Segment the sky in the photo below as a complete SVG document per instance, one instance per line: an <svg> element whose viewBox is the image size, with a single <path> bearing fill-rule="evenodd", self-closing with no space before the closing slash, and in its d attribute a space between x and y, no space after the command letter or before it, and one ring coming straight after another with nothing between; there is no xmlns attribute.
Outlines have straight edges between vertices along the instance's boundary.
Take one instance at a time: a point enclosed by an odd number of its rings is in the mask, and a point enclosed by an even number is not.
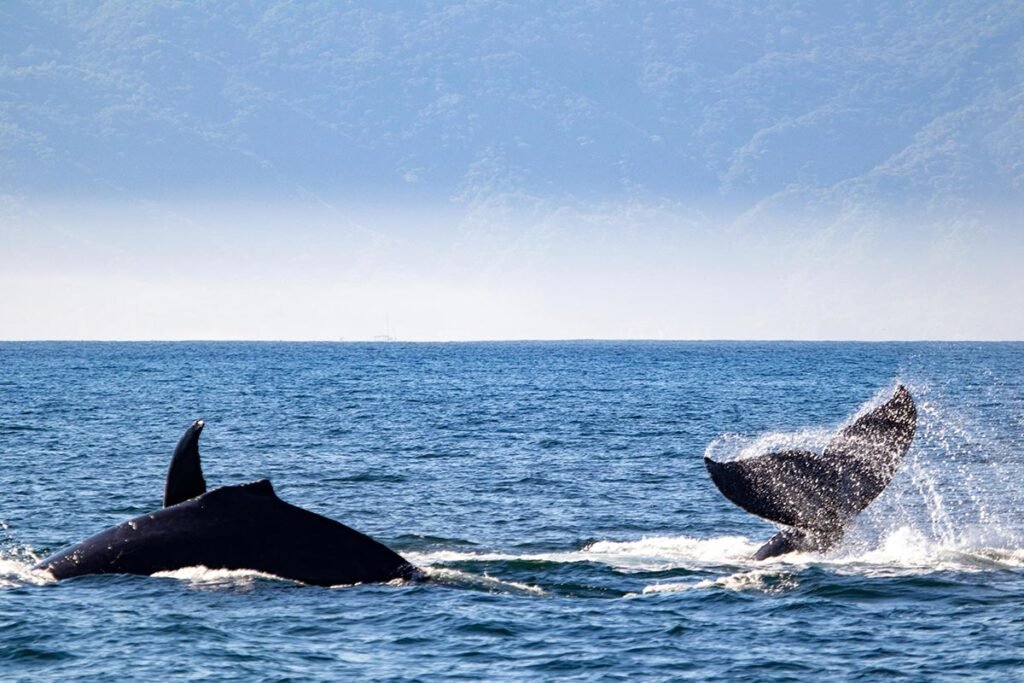
<svg viewBox="0 0 1024 683"><path fill-rule="evenodd" d="M0 339L175 339L336 340L658 339L1021 340L1024 329L1024 5L1011 2L520 2L5 2L0 13Z"/></svg>

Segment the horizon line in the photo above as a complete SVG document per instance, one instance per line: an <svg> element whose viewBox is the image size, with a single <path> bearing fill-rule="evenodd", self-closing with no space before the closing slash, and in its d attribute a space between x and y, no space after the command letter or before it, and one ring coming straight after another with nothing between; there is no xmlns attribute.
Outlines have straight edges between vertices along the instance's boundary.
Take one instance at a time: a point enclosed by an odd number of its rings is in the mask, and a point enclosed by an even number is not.
<svg viewBox="0 0 1024 683"><path fill-rule="evenodd" d="M878 339L788 338L622 338L581 337L577 338L494 338L437 340L425 339L381 339L375 338L301 339L297 338L257 339L234 338L230 339L202 338L164 339L71 338L29 339L0 339L0 344L93 343L147 344L158 343L174 344L190 343L226 344L230 343L269 344L291 343L296 344L494 344L529 343L545 344L556 343L780 343L862 343L866 344L919 343L965 343L984 344L1023 343L1024 339L982 339L960 338Z"/></svg>

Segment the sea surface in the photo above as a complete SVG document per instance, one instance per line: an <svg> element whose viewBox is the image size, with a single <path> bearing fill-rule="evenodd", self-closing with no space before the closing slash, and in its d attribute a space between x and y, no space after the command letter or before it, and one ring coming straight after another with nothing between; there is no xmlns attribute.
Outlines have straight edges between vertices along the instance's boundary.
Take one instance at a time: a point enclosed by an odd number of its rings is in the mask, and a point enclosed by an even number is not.
<svg viewBox="0 0 1024 683"><path fill-rule="evenodd" d="M0 343L0 680L385 680L389 681L506 680L1008 681L1024 677L1024 343L893 343L570 342L453 344L355 343ZM394 548L422 569L427 581L320 588L249 572L188 568L155 577L104 575L57 581L30 568L41 557L107 527L159 507L169 458L181 433L198 417L208 420L200 446L210 487L269 477L282 499L344 522ZM832 431L887 398L899 382L909 386L920 411L917 435L897 477L833 551L755 562L748 558L776 528L730 504L710 483L702 459L746 457L782 443L821 447Z"/></svg>

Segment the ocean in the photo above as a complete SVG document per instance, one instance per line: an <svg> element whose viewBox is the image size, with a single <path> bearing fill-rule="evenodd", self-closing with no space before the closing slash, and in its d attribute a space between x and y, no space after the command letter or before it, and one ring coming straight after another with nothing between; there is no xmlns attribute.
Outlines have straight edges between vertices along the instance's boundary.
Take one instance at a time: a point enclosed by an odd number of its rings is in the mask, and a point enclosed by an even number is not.
<svg viewBox="0 0 1024 683"><path fill-rule="evenodd" d="M1024 343L582 342L511 343L1 343L0 353L0 680L192 679L257 681L640 680L872 681L1011 680L1024 678ZM200 446L210 487L269 477L282 499L346 523L393 548L424 570L426 582L317 588L251 572L188 568L153 577L104 575L57 582L30 568L39 558L116 523L159 507L170 454L183 431L198 417L208 421ZM919 412L917 435L896 478L833 550L754 562L749 555L777 529L728 502L709 481L702 457L739 458L780 443L820 446L837 427L887 398L899 382L911 389Z"/></svg>

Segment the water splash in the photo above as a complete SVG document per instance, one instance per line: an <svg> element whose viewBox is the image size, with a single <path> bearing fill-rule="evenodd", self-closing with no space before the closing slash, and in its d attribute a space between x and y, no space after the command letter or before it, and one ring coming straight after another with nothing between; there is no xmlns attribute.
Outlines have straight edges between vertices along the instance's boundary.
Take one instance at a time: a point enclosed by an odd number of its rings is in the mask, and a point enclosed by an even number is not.
<svg viewBox="0 0 1024 683"><path fill-rule="evenodd" d="M980 426L977 416L983 406L950 402L942 388L922 383L913 387L918 409L918 429L911 449L890 487L860 515L848 534L848 542L862 547L889 537L899 529L908 529L935 547L970 549L990 547L1020 547L1024 538L1018 510L1024 488L1020 464L1011 446Z"/></svg>
<svg viewBox="0 0 1024 683"><path fill-rule="evenodd" d="M769 432L756 435L747 435L732 433L723 434L711 441L705 448L704 456L719 462L723 462L746 459L774 452L794 450L821 452L836 433L891 398L896 388L902 382L894 381L891 385L880 389L839 424L832 426L810 426L787 432Z"/></svg>
<svg viewBox="0 0 1024 683"><path fill-rule="evenodd" d="M56 579L46 571L33 569L34 563L21 560L0 557L0 589L15 588L34 585L43 585L55 583Z"/></svg>
<svg viewBox="0 0 1024 683"><path fill-rule="evenodd" d="M725 462L746 459L770 453L792 450L821 451L836 430L825 428L808 428L790 432L770 432L755 436L750 436L732 433L723 434L711 441L705 449L704 456L718 462Z"/></svg>
<svg viewBox="0 0 1024 683"><path fill-rule="evenodd" d="M45 585L56 581L49 572L33 569L40 559L33 548L16 540L9 526L6 521L0 520L0 571L0 589L21 587L29 585Z"/></svg>

